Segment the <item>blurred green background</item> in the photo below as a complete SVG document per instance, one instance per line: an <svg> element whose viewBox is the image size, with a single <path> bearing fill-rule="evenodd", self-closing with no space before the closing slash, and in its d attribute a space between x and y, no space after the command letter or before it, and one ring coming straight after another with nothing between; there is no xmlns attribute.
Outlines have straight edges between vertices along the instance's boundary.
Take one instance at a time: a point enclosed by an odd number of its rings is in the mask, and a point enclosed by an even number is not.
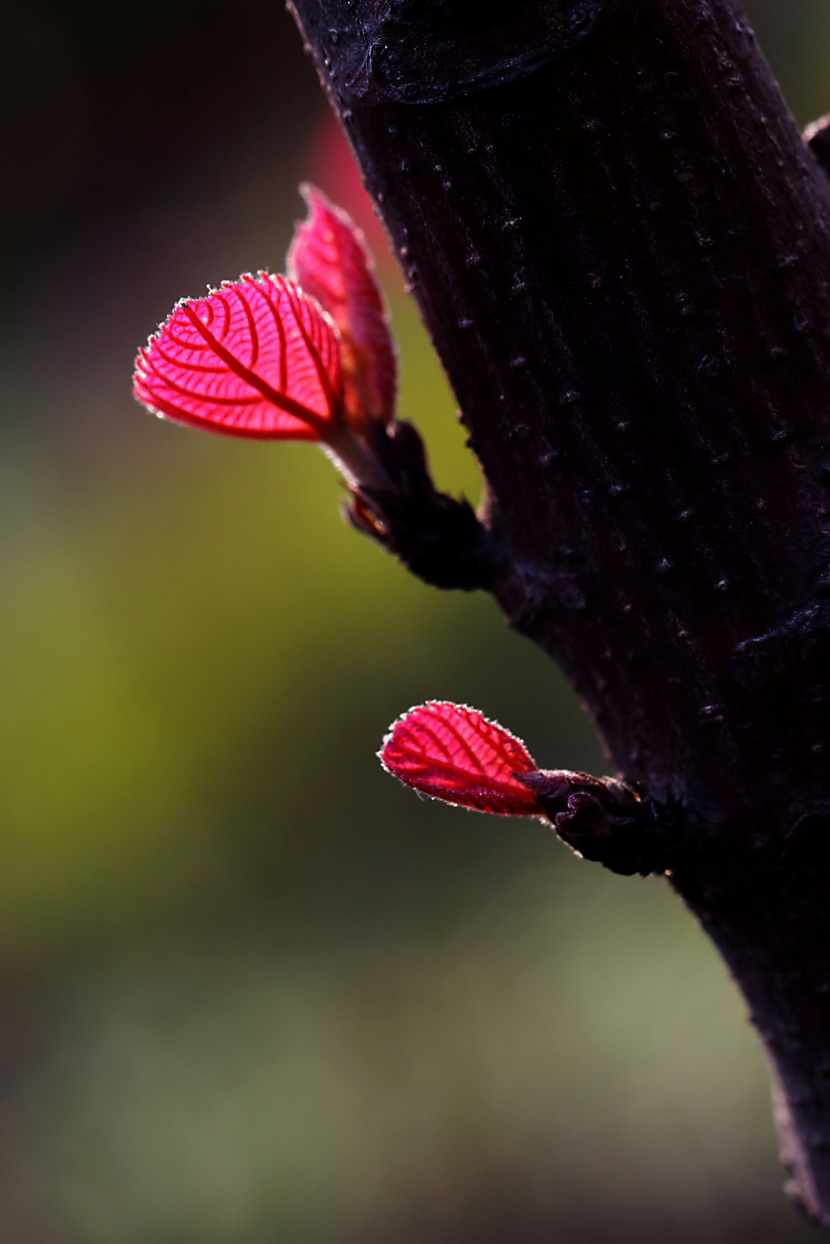
<svg viewBox="0 0 830 1244"><path fill-rule="evenodd" d="M521 735L542 764L604 768L593 731L554 667L507 630L489 599L429 591L343 525L332 468L312 446L239 443L152 420L129 397L133 353L178 298L260 265L280 270L306 176L360 213L364 212L295 29L276 0L10 2L0 78L6 173L0 213L3 282L0 689L0 1239L11 1244L497 1244L695 1241L764 1244L813 1238L782 1201L764 1062L716 956L661 881L621 880L573 858L539 824L480 817L421 802L382 773L374 756L388 722L409 705L434 696L471 702ZM476 497L479 486L444 381L388 257L380 258L402 354L401 412L425 431L440 485ZM748 9L800 124L830 107L830 6L823 0L754 0Z"/></svg>

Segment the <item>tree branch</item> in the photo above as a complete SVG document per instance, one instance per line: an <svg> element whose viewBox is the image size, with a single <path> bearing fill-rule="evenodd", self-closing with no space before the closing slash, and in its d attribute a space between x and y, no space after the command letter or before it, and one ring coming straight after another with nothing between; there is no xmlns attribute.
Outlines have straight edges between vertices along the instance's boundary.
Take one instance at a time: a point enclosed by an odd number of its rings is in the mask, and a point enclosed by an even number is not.
<svg viewBox="0 0 830 1244"><path fill-rule="evenodd" d="M623 777L671 812L673 883L717 943L749 1003L780 1085L785 1155L794 1169L795 1195L815 1220L830 1228L830 919L826 885L830 828L830 531L828 527L830 372L830 187L813 151L801 142L737 4L724 0L517 0L510 7L472 0L294 0L293 6L452 382L488 487L484 517L495 566L493 590L511 623L559 661L586 702Z"/></svg>

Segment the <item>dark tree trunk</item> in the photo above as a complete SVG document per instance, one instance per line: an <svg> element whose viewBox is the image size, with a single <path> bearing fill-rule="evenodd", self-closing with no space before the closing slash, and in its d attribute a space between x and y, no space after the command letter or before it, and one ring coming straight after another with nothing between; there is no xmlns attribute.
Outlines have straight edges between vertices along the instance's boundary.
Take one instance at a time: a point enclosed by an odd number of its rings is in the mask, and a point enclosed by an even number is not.
<svg viewBox="0 0 830 1244"><path fill-rule="evenodd" d="M487 482L486 520L497 551L495 594L513 626L536 641L563 667L588 706L623 777L643 787L671 821L670 869L673 883L719 946L748 1001L781 1087L781 1127L797 1196L815 1219L830 1228L830 530L827 513L830 488L830 185L813 152L802 143L738 6L729 0L454 0L293 0L296 13L446 367Z"/></svg>

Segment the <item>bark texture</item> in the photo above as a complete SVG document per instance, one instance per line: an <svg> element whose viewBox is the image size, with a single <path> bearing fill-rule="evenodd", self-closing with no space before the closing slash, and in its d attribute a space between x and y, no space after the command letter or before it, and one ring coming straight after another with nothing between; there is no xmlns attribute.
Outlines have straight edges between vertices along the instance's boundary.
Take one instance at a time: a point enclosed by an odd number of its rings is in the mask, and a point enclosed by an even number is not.
<svg viewBox="0 0 830 1244"><path fill-rule="evenodd" d="M486 525L495 558L494 592L512 625L542 646L565 670L592 713L620 774L666 811L673 883L720 948L747 1000L779 1082L779 1120L795 1196L814 1219L830 1229L830 526L830 182L795 129L737 3L717 0L294 0L293 6L452 382L487 484Z"/></svg>

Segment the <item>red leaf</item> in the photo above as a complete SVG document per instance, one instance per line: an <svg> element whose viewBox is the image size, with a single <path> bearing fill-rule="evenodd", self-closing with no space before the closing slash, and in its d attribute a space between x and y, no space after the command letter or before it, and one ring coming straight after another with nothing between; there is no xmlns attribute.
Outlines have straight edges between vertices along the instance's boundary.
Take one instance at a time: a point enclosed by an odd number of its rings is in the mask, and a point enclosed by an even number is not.
<svg viewBox="0 0 830 1244"><path fill-rule="evenodd" d="M431 701L411 709L394 722L379 754L383 766L402 782L428 795L459 806L502 815L542 815L531 791L513 775L537 771L537 766L521 741L474 709L447 702Z"/></svg>
<svg viewBox="0 0 830 1244"><path fill-rule="evenodd" d="M343 420L343 391L338 336L332 323L317 304L287 279L261 272L256 277L246 273L236 282L226 282L203 299L182 300L137 357L134 376L134 396L157 414L231 435L262 438L322 439Z"/></svg>
<svg viewBox="0 0 830 1244"><path fill-rule="evenodd" d="M314 297L329 314L339 329L341 336L348 423L359 428L369 418L387 423L394 415L397 369L395 351L383 300L362 235L346 213L331 203L315 187L305 184L300 188L309 208L309 219L298 225L287 258L287 272L303 290Z"/></svg>

